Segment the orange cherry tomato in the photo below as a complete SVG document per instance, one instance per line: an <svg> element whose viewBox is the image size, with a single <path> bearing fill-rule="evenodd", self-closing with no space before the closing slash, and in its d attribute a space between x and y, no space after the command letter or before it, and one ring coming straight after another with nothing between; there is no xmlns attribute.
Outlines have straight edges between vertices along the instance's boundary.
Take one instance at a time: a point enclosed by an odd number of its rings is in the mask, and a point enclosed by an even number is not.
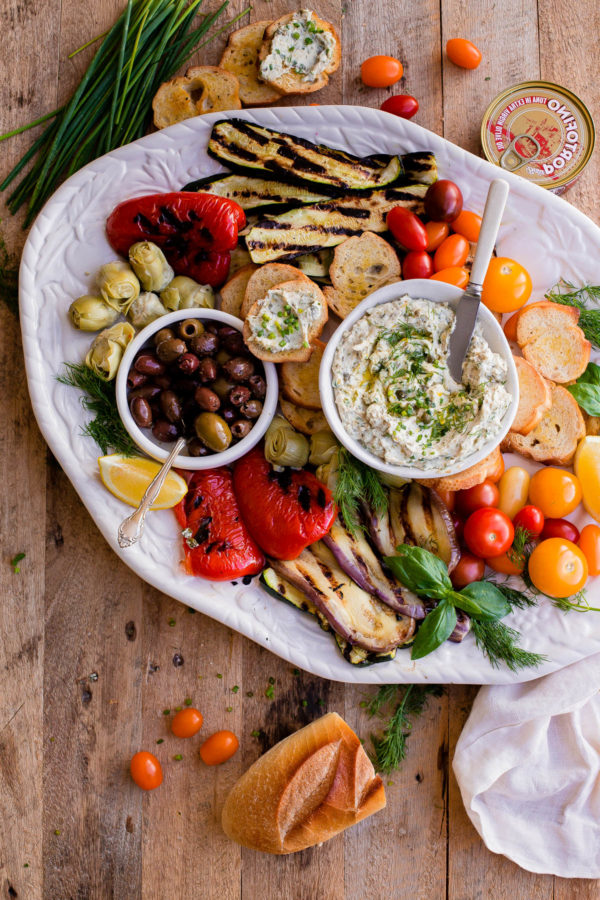
<svg viewBox="0 0 600 900"><path fill-rule="evenodd" d="M199 710L191 707L179 710L174 717L171 724L172 733L177 737L182 738L188 738L193 736L201 729L203 722L203 717Z"/></svg>
<svg viewBox="0 0 600 900"><path fill-rule="evenodd" d="M457 218L452 221L451 226L454 232L463 236L471 243L476 243L479 238L480 229L482 220L480 216L473 212L469 211L463 209Z"/></svg>
<svg viewBox="0 0 600 900"><path fill-rule="evenodd" d="M144 790L152 790L158 787L163 781L163 774L161 765L158 759L152 754L146 751L140 751L133 756L130 763L130 771L133 779L137 786Z"/></svg>
<svg viewBox="0 0 600 900"><path fill-rule="evenodd" d="M467 286L469 279L469 275L466 269L459 267L447 267L449 268L442 269L431 276L431 280L436 280L444 282L463 288Z"/></svg>
<svg viewBox="0 0 600 900"><path fill-rule="evenodd" d="M428 252L434 252L449 235L450 228L448 222L429 221L425 225L428 241L426 248Z"/></svg>
<svg viewBox="0 0 600 900"><path fill-rule="evenodd" d="M528 567L528 572L532 582L537 589L548 596L558 598L568 597L578 592L585 584L588 574L588 564L585 556L581 549L570 541L559 538L550 538L540 543L534 550L529 558Z"/></svg>
<svg viewBox="0 0 600 900"><path fill-rule="evenodd" d="M460 38L449 39L446 45L446 52L449 59L456 65L462 68L470 69L474 69L478 67L482 59L482 55L479 49L469 40Z"/></svg>
<svg viewBox="0 0 600 900"><path fill-rule="evenodd" d="M207 765L215 765L220 764L226 761L234 755L238 748L239 742L235 734L227 730L221 730L210 736L201 746L199 752L203 762Z"/></svg>
<svg viewBox="0 0 600 900"><path fill-rule="evenodd" d="M403 64L397 59L390 56L380 55L376 55L365 60L361 66L361 78L364 84L370 87L379 88L387 87L392 85L399 81L403 74Z"/></svg>
<svg viewBox="0 0 600 900"><path fill-rule="evenodd" d="M485 564L494 571L501 574L510 575L520 575L524 569L524 560L517 563L512 560L507 552L499 556L486 559Z"/></svg>
<svg viewBox="0 0 600 900"><path fill-rule="evenodd" d="M470 249L469 242L461 234L453 234L446 238L435 252L434 259L434 268L436 272L451 267L463 267L469 255Z"/></svg>
<svg viewBox="0 0 600 900"><path fill-rule="evenodd" d="M593 524L588 524L582 529L578 544L580 549L586 558L588 565L589 574L595 576L600 574L600 526Z"/></svg>
<svg viewBox="0 0 600 900"><path fill-rule="evenodd" d="M532 504L540 508L546 518L561 518L569 514L578 506L582 499L582 489L578 478L566 470L555 467L545 467L535 472L531 478L529 489L529 498Z"/></svg>
<svg viewBox="0 0 600 900"><path fill-rule="evenodd" d="M505 323L503 327L504 333L508 341L516 343L517 341L517 327L520 311L513 313Z"/></svg>
<svg viewBox="0 0 600 900"><path fill-rule="evenodd" d="M494 312L505 313L515 311L524 305L530 297L532 289L531 279L526 269L514 260L503 257L495 257L490 261L483 285L482 300L487 307Z"/></svg>

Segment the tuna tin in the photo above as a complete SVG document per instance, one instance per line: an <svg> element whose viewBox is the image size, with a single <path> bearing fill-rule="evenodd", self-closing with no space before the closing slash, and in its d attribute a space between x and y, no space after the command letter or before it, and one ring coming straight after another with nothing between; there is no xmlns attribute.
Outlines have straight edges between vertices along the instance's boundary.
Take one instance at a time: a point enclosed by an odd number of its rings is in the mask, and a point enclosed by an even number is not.
<svg viewBox="0 0 600 900"><path fill-rule="evenodd" d="M569 90L549 82L532 81L521 83L506 90L494 99L485 113L481 129L481 142L486 159L556 193L562 193L575 181L589 161L594 148L595 132L593 121L585 104Z"/></svg>

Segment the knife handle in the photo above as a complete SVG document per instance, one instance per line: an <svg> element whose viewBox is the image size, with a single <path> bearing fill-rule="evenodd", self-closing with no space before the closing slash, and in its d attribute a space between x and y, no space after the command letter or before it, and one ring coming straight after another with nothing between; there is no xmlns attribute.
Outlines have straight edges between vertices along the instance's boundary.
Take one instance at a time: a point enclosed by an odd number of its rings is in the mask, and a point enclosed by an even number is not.
<svg viewBox="0 0 600 900"><path fill-rule="evenodd" d="M509 191L509 184L504 179L496 179L491 182L486 201L481 227L471 271L470 284L482 286L494 248Z"/></svg>

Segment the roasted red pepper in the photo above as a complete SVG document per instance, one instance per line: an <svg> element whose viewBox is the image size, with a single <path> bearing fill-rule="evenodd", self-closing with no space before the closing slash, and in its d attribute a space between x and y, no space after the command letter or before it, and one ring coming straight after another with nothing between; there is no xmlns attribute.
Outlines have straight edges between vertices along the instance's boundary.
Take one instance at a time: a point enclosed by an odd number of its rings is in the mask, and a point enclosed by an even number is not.
<svg viewBox="0 0 600 900"><path fill-rule="evenodd" d="M265 565L264 556L244 525L234 492L231 472L224 467L195 473L189 482L188 492L174 510L179 523L186 532L184 538L185 565L187 573L215 581L227 581L259 573Z"/></svg>
<svg viewBox="0 0 600 900"><path fill-rule="evenodd" d="M106 226L107 237L114 250L126 256L132 244L141 241L150 241L160 246L169 262L177 274L187 275L200 283L218 286L226 279L229 267L229 251L237 245L238 229L245 225L245 214L238 204L230 200L208 194L184 192L148 195L125 201L117 206L109 216Z"/></svg>
<svg viewBox="0 0 600 900"><path fill-rule="evenodd" d="M307 546L323 537L330 529L337 514L337 508L330 491L310 472L303 470L297 471L287 468L280 472L275 471L265 459L262 450L257 446L234 465L234 489L242 515L252 536L267 555L280 559L295 559Z"/></svg>

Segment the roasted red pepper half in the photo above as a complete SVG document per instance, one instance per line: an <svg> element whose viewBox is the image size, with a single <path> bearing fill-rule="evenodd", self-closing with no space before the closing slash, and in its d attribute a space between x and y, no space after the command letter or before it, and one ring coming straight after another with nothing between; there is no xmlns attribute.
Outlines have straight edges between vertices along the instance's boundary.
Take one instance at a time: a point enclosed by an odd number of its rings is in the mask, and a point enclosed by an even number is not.
<svg viewBox="0 0 600 900"><path fill-rule="evenodd" d="M227 581L259 573L265 565L265 558L244 524L234 492L232 474L224 467L195 473L189 482L188 493L174 509L178 521L185 531L184 538L185 566L188 574L197 575L212 581Z"/></svg>
<svg viewBox="0 0 600 900"><path fill-rule="evenodd" d="M252 536L268 556L286 560L295 559L307 546L323 537L330 529L337 515L337 508L330 491L311 472L287 468L280 472L275 471L266 460L261 449L256 447L234 465L234 488L242 516Z"/></svg>

